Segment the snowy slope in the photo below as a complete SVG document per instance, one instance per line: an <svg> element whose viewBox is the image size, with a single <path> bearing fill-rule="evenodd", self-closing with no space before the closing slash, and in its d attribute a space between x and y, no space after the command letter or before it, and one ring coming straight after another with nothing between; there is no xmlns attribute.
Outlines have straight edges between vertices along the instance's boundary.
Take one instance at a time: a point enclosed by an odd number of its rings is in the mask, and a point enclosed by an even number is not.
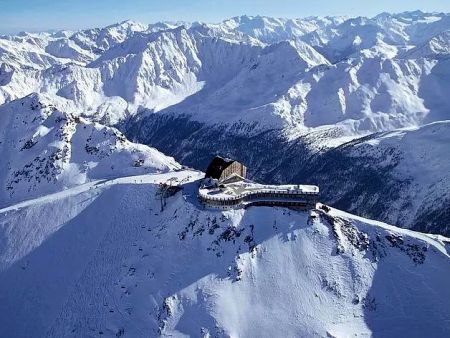
<svg viewBox="0 0 450 338"><path fill-rule="evenodd" d="M160 171L166 171L180 167L175 161L152 148L130 142L116 129L93 123L58 110L47 97L35 94L0 106L0 151L2 158L0 165L0 205L32 197L85 183L89 180Z"/></svg>
<svg viewBox="0 0 450 338"><path fill-rule="evenodd" d="M347 210L368 217L373 217L399 226L427 232L450 235L450 216L449 212L450 200L450 156L448 152L450 141L450 120L428 124L422 127L375 134L344 144L315 159L301 174L319 185L328 202Z"/></svg>
<svg viewBox="0 0 450 338"><path fill-rule="evenodd" d="M419 45L409 50L406 55L411 58L450 58L450 31L447 30L441 33L440 33L421 45Z"/></svg>
<svg viewBox="0 0 450 338"><path fill-rule="evenodd" d="M84 114L99 121L107 110L111 118L102 122L112 125L122 122L132 115L159 113L164 118L171 114L187 115L197 122L211 124L244 125L259 131L277 128L289 136L302 131L338 124L349 136L404 127L414 127L437 120L433 114L434 104L442 100L448 109L445 93L434 90L448 83L448 69L440 63L448 50L446 33L450 28L450 16L442 13L407 12L398 14L382 14L373 18L309 18L292 20L263 17L237 17L215 24L178 24L164 23L145 25L128 21L106 27L75 32L42 33L0 38L0 102L7 102L37 92L49 94L56 101L62 101L74 115Z"/></svg>
<svg viewBox="0 0 450 338"><path fill-rule="evenodd" d="M332 27L341 23L347 19L344 17L313 17L298 19L293 19L275 18L260 16L245 16L235 17L224 21L220 26L226 28L232 29L257 39L266 43L271 43L294 39L316 31L325 29L330 26Z"/></svg>
<svg viewBox="0 0 450 338"><path fill-rule="evenodd" d="M197 203L195 193L200 172L184 171L159 175L146 175L92 183L0 210L0 335L11 337L60 336L153 337L157 336L194 337L295 337L324 336L443 337L449 335L449 239L439 236L421 234L353 216L333 209L302 212L279 208L258 207L223 212L203 210ZM172 177L185 181L183 191L168 199L166 209L161 212L156 185Z"/></svg>

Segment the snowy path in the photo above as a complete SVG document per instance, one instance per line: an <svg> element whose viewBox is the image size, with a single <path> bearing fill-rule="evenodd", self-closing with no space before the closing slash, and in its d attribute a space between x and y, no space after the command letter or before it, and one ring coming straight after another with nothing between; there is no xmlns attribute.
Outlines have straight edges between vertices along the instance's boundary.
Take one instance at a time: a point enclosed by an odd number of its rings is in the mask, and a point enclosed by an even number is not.
<svg viewBox="0 0 450 338"><path fill-rule="evenodd" d="M203 173L196 171L182 171L178 172L171 172L160 174L149 174L133 176L122 177L110 179L105 179L97 180L55 193L46 195L33 199L23 201L0 209L0 214L16 210L33 205L46 203L72 196L94 189L98 189L103 190L114 185L125 184L155 184L166 181L174 177L177 179L174 183L194 178L195 179L202 177Z"/></svg>

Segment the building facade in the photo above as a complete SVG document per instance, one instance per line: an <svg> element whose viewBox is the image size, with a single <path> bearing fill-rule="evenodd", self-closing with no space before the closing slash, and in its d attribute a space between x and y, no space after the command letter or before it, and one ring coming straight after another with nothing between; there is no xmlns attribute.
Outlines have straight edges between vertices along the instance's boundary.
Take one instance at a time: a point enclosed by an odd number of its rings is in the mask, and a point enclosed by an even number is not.
<svg viewBox="0 0 450 338"><path fill-rule="evenodd" d="M231 159L225 158L219 157L221 156L216 156L212 161L208 167L206 171L205 178L213 178L222 181L234 174L239 176L243 178L246 178L247 171L247 167L241 163L237 161Z"/></svg>

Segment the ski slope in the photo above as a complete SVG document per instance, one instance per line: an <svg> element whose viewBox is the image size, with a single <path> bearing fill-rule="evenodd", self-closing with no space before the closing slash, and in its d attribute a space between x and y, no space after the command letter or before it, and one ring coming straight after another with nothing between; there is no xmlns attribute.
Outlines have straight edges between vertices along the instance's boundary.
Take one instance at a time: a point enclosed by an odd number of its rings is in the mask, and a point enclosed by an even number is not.
<svg viewBox="0 0 450 338"><path fill-rule="evenodd" d="M15 337L60 336L153 337L157 336L192 337L271 337L324 336L345 337L349 335L394 337L405 335L412 337L448 335L450 331L448 306L450 274L449 240L441 236L421 234L358 217L333 209L301 212L280 208L258 207L220 212L203 209L197 201L198 180L203 174L193 171L181 171L158 175L145 175L94 182L8 207L0 212L0 336ZM173 177L183 182L183 191L168 199L166 207L162 212L157 194L159 184Z"/></svg>

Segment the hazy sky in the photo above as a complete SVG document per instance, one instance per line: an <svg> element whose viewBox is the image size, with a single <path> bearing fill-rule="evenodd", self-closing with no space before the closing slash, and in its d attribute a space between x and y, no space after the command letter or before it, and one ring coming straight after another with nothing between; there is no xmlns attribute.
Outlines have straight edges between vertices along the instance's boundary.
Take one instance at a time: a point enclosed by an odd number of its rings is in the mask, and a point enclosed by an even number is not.
<svg viewBox="0 0 450 338"><path fill-rule="evenodd" d="M399 12L418 9L426 11L450 12L450 0L334 0L211 0L65 0L0 0L0 33L14 33L25 30L30 31L54 29L73 29L103 26L128 19L149 23L164 20L175 20L216 22L222 19L242 14L255 15L263 15L281 17L301 17L313 15L357 15L372 16L384 11L393 12Z"/></svg>

